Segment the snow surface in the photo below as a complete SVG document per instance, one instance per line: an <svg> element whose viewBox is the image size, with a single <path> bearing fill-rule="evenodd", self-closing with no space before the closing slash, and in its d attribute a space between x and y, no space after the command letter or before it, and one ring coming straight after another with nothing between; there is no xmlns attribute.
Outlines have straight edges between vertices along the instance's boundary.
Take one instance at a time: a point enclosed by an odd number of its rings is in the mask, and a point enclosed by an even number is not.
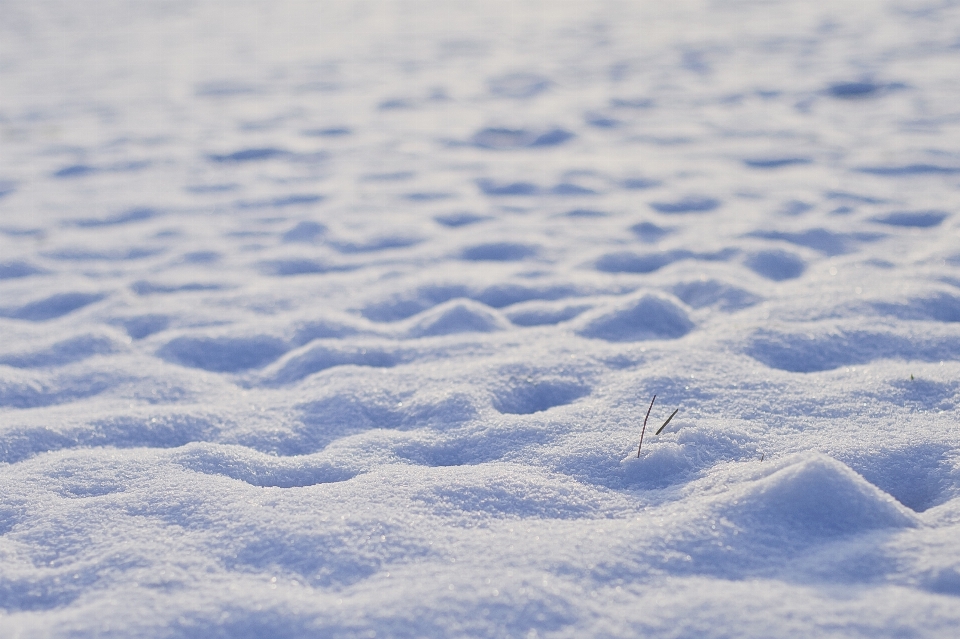
<svg viewBox="0 0 960 639"><path fill-rule="evenodd" d="M960 626L960 106L960 4L946 1L390 2L13 1L0 6L0 636L15 637L956 637ZM658 396L638 459L640 427L652 395ZM655 430L677 406L680 413L659 436Z"/></svg>

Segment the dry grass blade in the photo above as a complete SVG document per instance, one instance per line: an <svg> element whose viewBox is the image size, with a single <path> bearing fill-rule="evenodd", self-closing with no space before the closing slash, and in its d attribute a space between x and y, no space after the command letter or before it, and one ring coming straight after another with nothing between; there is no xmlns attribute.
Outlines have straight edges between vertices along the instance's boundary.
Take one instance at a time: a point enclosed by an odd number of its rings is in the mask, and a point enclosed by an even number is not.
<svg viewBox="0 0 960 639"><path fill-rule="evenodd" d="M656 431L655 435L659 435L663 431L673 418L678 412L680 408L677 408L667 419L660 428Z"/></svg>
<svg viewBox="0 0 960 639"><path fill-rule="evenodd" d="M637 458L641 457L640 456L640 452L642 449L642 444L646 426L649 417L654 403L656 399L656 395L654 395L648 408L643 424Z"/></svg>

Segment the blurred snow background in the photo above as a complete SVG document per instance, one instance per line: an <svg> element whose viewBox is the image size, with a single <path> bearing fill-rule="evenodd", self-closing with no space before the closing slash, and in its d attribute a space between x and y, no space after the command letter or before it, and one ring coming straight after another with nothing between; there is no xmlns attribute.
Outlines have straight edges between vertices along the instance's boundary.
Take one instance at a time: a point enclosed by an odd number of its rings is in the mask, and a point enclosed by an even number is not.
<svg viewBox="0 0 960 639"><path fill-rule="evenodd" d="M960 150L960 6L954 2L207 2L2 2L0 11L0 635L15 637L853 637L954 636L960 620L960 442L957 415L960 344ZM653 394L659 396L638 458L640 427ZM677 406L681 412L659 436L654 431Z"/></svg>

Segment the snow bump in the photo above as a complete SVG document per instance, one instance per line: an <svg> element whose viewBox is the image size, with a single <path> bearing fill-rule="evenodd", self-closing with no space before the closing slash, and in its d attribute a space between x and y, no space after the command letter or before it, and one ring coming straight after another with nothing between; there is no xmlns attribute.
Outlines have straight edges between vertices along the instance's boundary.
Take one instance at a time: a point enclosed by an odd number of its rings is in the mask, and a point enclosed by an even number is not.
<svg viewBox="0 0 960 639"><path fill-rule="evenodd" d="M172 456L172 460L183 467L200 473L222 475L256 486L285 488L310 486L349 480L357 475L356 471L336 466L328 461L309 456L297 457L280 457L268 455L242 446L205 443L194 443L177 450Z"/></svg>
<svg viewBox="0 0 960 639"><path fill-rule="evenodd" d="M263 371L262 383L273 386L288 384L299 381L311 375L334 367L347 365L386 368L394 366L399 358L393 353L393 349L367 343L345 344L338 340L322 340L291 352Z"/></svg>
<svg viewBox="0 0 960 639"><path fill-rule="evenodd" d="M659 213L668 214L677 214L700 213L712 212L720 207L723 202L716 198L690 195L671 201L658 201L650 203L650 207Z"/></svg>
<svg viewBox="0 0 960 639"><path fill-rule="evenodd" d="M768 250L755 253L748 256L746 260L746 265L757 274L774 281L783 281L800 277L806 269L806 261L796 254L782 250Z"/></svg>
<svg viewBox="0 0 960 639"><path fill-rule="evenodd" d="M813 541L864 533L875 529L910 527L918 524L913 514L889 495L867 481L843 463L820 453L806 453L788 459L775 472L725 496L726 506L719 512L745 530L758 529L796 543L808 544Z"/></svg>
<svg viewBox="0 0 960 639"><path fill-rule="evenodd" d="M31 302L19 307L9 308L0 308L0 317L6 317L36 322L41 322L61 317L103 299L106 295L95 293L68 292L55 294L45 298Z"/></svg>
<svg viewBox="0 0 960 639"><path fill-rule="evenodd" d="M500 313L484 304L468 299L454 299L436 306L414 318L407 332L412 337L428 337L471 332L487 333L497 331L506 330L510 324Z"/></svg>
<svg viewBox="0 0 960 639"><path fill-rule="evenodd" d="M237 372L253 368L259 368L275 360L288 350L288 346L278 338L262 335L255 335L246 337L230 337L184 336L173 339L162 346L157 353L161 358L180 365L216 372Z"/></svg>
<svg viewBox="0 0 960 639"><path fill-rule="evenodd" d="M504 241L480 244L465 248L460 255L462 259L470 261L519 261L536 255L538 251L537 246L521 243Z"/></svg>
<svg viewBox="0 0 960 639"><path fill-rule="evenodd" d="M930 228L938 226L950 215L945 211L935 210L924 210L922 211L897 211L873 218L875 222L886 225L893 226L919 228Z"/></svg>
<svg viewBox="0 0 960 639"><path fill-rule="evenodd" d="M694 328L694 324L690 319L686 310L671 298L658 294L644 293L607 308L598 309L581 317L577 333L584 337L599 339L614 342L625 342L656 339L675 339L684 336Z"/></svg>

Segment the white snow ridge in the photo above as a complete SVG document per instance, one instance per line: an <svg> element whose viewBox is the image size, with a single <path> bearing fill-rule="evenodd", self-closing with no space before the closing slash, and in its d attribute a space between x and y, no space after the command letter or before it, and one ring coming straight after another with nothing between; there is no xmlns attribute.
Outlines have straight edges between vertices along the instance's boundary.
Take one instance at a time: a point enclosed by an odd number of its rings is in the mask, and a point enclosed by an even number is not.
<svg viewBox="0 0 960 639"><path fill-rule="evenodd" d="M528 0L120 1L77 3L49 0L0 6L0 638L583 638L956 638L960 633L960 165L959 4L936 0L750 2L743 0L536 2Z"/></svg>

